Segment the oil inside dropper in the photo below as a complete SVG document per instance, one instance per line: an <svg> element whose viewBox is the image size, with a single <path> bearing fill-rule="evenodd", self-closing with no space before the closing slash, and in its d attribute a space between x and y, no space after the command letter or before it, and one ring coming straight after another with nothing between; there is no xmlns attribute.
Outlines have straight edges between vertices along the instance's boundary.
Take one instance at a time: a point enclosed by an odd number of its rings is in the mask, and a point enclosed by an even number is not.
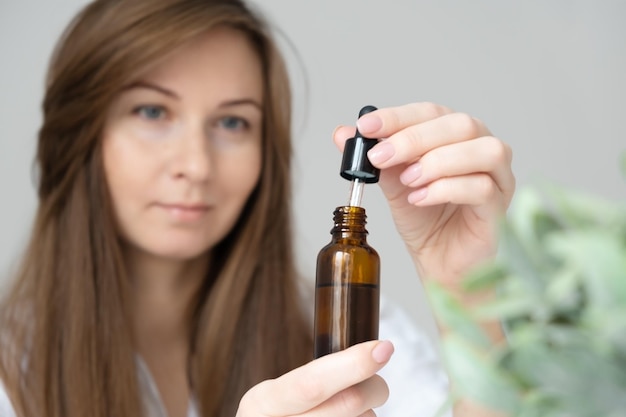
<svg viewBox="0 0 626 417"><path fill-rule="evenodd" d="M364 187L364 182L357 178L351 181L350 194L349 193L348 205L355 207L360 207L362 199Z"/></svg>

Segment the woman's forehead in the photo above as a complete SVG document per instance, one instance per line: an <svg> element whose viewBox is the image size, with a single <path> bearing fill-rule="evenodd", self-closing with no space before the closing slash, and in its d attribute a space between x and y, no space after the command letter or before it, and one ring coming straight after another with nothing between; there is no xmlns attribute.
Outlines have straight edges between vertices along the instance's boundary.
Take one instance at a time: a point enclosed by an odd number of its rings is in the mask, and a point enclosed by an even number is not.
<svg viewBox="0 0 626 417"><path fill-rule="evenodd" d="M263 70L258 53L249 38L243 31L227 27L218 27L202 34L182 45L139 77L134 83L149 81L174 91L182 89L197 90L208 92L220 90L230 90L232 94L252 96L261 101L263 89Z"/></svg>

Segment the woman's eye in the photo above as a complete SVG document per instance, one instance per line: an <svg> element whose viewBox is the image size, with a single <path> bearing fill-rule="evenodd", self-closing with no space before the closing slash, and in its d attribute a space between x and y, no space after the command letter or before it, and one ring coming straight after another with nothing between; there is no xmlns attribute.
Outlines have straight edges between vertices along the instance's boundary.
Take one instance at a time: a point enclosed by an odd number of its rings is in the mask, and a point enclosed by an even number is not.
<svg viewBox="0 0 626 417"><path fill-rule="evenodd" d="M134 109L134 113L146 119L151 120L160 120L165 118L166 114L166 110L162 106L146 105L144 106L140 106Z"/></svg>
<svg viewBox="0 0 626 417"><path fill-rule="evenodd" d="M219 122L219 126L228 130L237 131L244 130L249 127L249 123L244 119L239 117L233 116L228 116L220 119Z"/></svg>

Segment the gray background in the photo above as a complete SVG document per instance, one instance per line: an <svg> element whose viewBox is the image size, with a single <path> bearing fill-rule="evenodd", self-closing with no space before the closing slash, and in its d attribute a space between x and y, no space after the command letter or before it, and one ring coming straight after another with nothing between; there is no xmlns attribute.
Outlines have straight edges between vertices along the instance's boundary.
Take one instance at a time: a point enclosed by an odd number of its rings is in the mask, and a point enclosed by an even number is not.
<svg viewBox="0 0 626 417"><path fill-rule="evenodd" d="M294 128L296 144L295 203L298 250L303 273L313 277L315 255L328 242L333 208L346 202L349 184L337 175L340 157L329 136L337 124L352 124L361 105L391 106L416 101L435 101L483 119L495 134L511 144L514 151L514 170L520 186L547 180L587 190L614 199L624 199L625 184L618 171L618 154L626 148L624 129L626 85L626 1L531 0L527 1L378 0L310 1L267 0L258 2L267 16L280 28L294 83L296 119ZM0 190L1 196L0 237L0 277L8 276L26 239L36 204L31 172L45 69L53 44L72 15L84 4L84 0L0 0ZM433 337L435 333L428 305L405 250L395 231L383 198L377 186L367 186L364 202L369 214L370 243L379 251L383 264L383 289L387 296L401 304Z"/></svg>

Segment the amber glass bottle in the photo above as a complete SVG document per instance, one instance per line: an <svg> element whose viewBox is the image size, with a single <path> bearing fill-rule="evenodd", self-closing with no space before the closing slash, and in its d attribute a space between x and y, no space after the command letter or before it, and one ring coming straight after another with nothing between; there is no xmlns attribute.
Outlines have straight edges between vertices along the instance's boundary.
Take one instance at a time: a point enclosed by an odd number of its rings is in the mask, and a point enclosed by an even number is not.
<svg viewBox="0 0 626 417"><path fill-rule="evenodd" d="M365 209L354 206L340 206L334 212L334 226L331 232L332 241L319 252L317 260L315 306L315 357L317 358L361 342L378 338L379 308L380 263L379 254L367 243L366 216Z"/></svg>

